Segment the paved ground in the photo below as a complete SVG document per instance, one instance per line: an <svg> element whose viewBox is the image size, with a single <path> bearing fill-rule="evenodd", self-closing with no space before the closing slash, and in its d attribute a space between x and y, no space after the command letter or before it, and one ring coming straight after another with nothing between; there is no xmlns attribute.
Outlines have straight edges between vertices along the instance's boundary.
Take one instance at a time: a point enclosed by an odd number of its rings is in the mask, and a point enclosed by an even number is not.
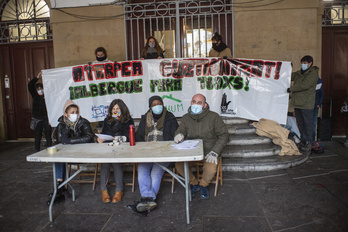
<svg viewBox="0 0 348 232"><path fill-rule="evenodd" d="M268 172L254 172L224 173L224 183L219 188L217 197L212 197L208 200L201 200L197 195L191 203L191 225L186 225L184 194L183 188L177 184L174 193L170 193L170 183L163 183L158 196L158 208L149 213L148 217L141 217L132 213L125 206L139 199L139 188L133 194L130 187L125 186L125 195L122 201L116 204L102 204L100 190L92 191L92 184L74 184L77 195L75 203L69 198L64 202L54 206L53 211L54 220L51 224L48 217L47 196L52 190L52 168L50 164L42 163L29 163L25 161L26 156L34 152L34 143L10 143L0 144L0 231L142 231L276 231L326 231L348 231L348 148L342 148L342 139L331 142L325 142L326 149L324 154L311 156L305 164L290 169ZM213 194L213 188L211 184L209 193ZM113 194L114 186L109 191ZM126 178L131 178L127 172Z"/></svg>

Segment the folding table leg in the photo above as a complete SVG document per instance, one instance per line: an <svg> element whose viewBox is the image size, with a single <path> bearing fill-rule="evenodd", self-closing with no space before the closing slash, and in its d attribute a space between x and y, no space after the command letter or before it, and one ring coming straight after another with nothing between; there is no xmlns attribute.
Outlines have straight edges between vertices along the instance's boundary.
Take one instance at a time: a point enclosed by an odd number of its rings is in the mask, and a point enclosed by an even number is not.
<svg viewBox="0 0 348 232"><path fill-rule="evenodd" d="M191 196L189 182L189 166L187 160L185 163L184 161L185 178L185 183L186 199L186 212L187 220L187 224L190 224L190 220L189 203L190 199L191 201Z"/></svg>
<svg viewBox="0 0 348 232"><path fill-rule="evenodd" d="M51 222L53 221L52 212L52 207L54 203L55 198L57 193L57 188L56 173L55 163L53 163L53 182L54 190L53 194L49 207L49 218Z"/></svg>

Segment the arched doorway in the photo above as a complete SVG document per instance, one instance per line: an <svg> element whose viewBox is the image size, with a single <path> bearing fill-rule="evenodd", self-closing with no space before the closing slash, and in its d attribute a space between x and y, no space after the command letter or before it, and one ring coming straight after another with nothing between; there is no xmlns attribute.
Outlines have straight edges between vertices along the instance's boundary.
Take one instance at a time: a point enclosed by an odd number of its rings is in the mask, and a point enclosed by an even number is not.
<svg viewBox="0 0 348 232"><path fill-rule="evenodd" d="M4 0L0 6L0 47L2 63L0 68L2 72L2 80L4 84L2 88L4 103L3 107L5 112L7 129L6 138L10 140L14 140L20 138L29 138L34 137L34 133L30 130L29 125L31 118L32 100L27 87L28 83L40 70L54 67L54 62L52 36L49 21L50 13L49 8L45 1L41 0Z"/></svg>

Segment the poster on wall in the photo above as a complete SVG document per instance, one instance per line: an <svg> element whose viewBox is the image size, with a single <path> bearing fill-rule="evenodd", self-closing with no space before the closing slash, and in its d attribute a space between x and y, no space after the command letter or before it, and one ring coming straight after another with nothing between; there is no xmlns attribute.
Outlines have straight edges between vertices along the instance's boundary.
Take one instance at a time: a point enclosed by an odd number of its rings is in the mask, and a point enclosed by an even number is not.
<svg viewBox="0 0 348 232"><path fill-rule="evenodd" d="M63 114L63 107L67 99L70 99L80 106L81 116L92 122L103 121L107 115L108 107L112 100L119 98L125 102L129 109L133 118L139 118L149 109L148 100L152 95L159 95L163 99L165 107L177 117L183 116L188 110L193 95L199 93L205 95L210 109L226 117L238 117L257 121L261 118L271 119L285 125L287 116L289 95L285 90L290 87L291 75L291 62L243 59L200 58L176 58L170 59L139 60L89 65L89 64L43 70L43 83L45 91L45 97L49 120L53 127L57 126L59 117Z"/></svg>

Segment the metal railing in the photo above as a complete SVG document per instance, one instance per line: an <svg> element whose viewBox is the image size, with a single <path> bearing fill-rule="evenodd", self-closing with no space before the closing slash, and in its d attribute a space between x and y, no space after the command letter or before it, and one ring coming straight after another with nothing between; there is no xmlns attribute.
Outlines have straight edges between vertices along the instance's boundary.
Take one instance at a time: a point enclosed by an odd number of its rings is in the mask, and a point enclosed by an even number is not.
<svg viewBox="0 0 348 232"><path fill-rule="evenodd" d="M324 9L324 13L322 19L322 25L323 27L334 26L348 26L348 1L346 0L342 0L344 1L324 1L323 3Z"/></svg>
<svg viewBox="0 0 348 232"><path fill-rule="evenodd" d="M215 31L221 34L225 42L231 49L233 54L233 0L217 0L207 1L185 0L179 1L159 1L146 3L128 4L124 4L125 35L127 59L138 59L141 55L141 51L146 43L146 39L150 36L155 36L166 52L165 57L206 57L211 47L211 38Z"/></svg>

